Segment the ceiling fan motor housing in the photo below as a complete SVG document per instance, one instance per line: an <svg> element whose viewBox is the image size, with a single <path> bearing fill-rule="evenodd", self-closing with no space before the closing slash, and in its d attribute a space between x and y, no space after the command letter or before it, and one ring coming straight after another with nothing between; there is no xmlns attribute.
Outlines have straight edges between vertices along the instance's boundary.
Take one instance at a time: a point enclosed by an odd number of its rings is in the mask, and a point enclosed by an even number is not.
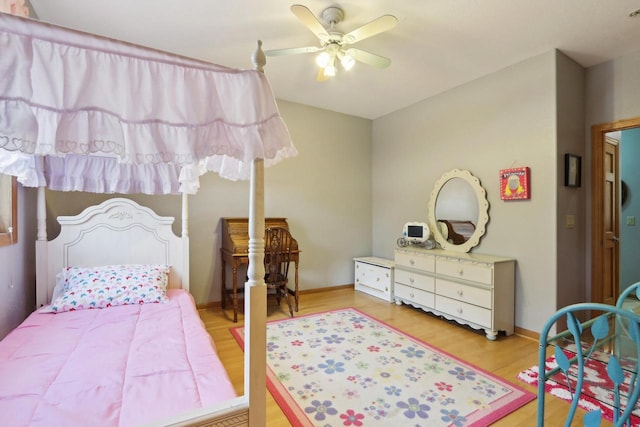
<svg viewBox="0 0 640 427"><path fill-rule="evenodd" d="M321 16L325 21L331 25L339 24L344 18L344 13L342 9L338 7L328 7L323 11Z"/></svg>

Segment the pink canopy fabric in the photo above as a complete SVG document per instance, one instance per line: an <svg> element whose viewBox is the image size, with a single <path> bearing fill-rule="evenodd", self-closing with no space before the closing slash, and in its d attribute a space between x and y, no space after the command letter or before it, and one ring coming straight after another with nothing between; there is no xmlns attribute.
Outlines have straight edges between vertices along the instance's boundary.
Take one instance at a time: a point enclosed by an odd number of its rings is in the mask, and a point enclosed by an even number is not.
<svg viewBox="0 0 640 427"><path fill-rule="evenodd" d="M166 53L76 31L33 20L0 13L0 129L0 173L15 175L24 186L47 186L53 190L158 194L195 193L199 185L199 175L211 170L228 179L249 179L252 160L262 158L266 167L297 154L285 124L280 115L270 86L264 74L258 71L233 69Z"/></svg>

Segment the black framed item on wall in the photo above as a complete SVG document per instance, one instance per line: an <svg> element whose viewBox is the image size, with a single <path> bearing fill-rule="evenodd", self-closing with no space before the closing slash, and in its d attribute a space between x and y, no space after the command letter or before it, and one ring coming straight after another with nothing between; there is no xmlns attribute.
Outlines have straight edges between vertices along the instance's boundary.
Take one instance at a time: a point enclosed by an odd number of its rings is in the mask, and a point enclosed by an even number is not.
<svg viewBox="0 0 640 427"><path fill-rule="evenodd" d="M577 155L571 154L565 154L565 172L564 185L568 187L581 187L581 157Z"/></svg>

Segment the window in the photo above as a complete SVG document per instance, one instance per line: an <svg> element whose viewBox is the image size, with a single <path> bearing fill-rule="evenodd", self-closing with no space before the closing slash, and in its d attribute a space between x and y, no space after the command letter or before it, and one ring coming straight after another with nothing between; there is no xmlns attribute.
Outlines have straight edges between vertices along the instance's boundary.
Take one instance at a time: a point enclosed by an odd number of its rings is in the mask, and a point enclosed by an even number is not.
<svg viewBox="0 0 640 427"><path fill-rule="evenodd" d="M17 242L17 182L16 178L8 175L0 174L0 246L10 245Z"/></svg>

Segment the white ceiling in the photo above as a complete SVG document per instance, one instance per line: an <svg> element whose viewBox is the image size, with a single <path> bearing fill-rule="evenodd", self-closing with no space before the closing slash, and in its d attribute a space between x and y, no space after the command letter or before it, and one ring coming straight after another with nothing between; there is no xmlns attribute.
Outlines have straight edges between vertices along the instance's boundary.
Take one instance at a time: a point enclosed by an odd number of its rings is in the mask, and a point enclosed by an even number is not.
<svg viewBox="0 0 640 427"><path fill-rule="evenodd" d="M345 18L335 29L346 33L384 14L397 16L398 25L392 30L361 41L354 46L392 59L389 68L380 70L359 63L349 72L339 71L336 77L326 82L317 82L314 54L268 57L266 72L277 98L366 118L373 119L534 56L556 48L586 67L640 50L640 16L630 18L629 14L640 7L640 0L344 0L337 3L325 0L298 0L319 17L325 7L337 5L344 9ZM238 68L252 68L251 57L258 39L262 40L264 50L318 45L317 39L288 9L296 0L42 0L31 0L32 7L41 20Z"/></svg>

